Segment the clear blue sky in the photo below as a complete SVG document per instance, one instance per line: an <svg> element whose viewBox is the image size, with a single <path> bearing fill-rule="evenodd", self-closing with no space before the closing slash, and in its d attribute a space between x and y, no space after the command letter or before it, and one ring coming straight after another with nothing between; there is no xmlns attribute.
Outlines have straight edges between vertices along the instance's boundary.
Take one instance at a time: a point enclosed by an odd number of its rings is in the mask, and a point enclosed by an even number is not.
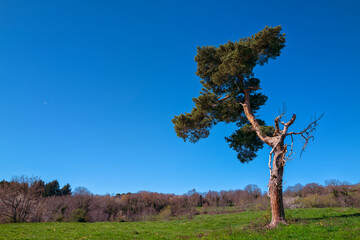
<svg viewBox="0 0 360 240"><path fill-rule="evenodd" d="M193 107L192 98L198 95L200 88L199 78L195 75L196 65L194 58L197 46L217 45L254 34L266 26L282 25L287 37L287 45L278 59L256 69L256 75L261 79L262 91L270 98L259 114L271 125L285 103L289 115L296 113L298 118L292 129L301 130L315 114L325 113L316 133L315 138L301 158L297 157L285 166L285 186L301 183L317 182L323 184L325 180L333 178L354 183L360 182L359 127L360 109L359 105L360 1L105 1L0 1L0 177L7 180L16 175L38 176L47 181L58 179L61 185L84 186L94 193L101 194L144 190L168 193L183 193L193 188L199 191L240 189L251 183L259 185L264 191L269 177L267 165L269 148L261 150L257 159L248 164L241 164L236 158L236 153L227 146L224 137L230 135L235 126L221 124L212 130L210 137L196 144L186 143L175 135L171 121L173 116L188 111ZM300 150L302 142L298 140L296 150Z"/></svg>

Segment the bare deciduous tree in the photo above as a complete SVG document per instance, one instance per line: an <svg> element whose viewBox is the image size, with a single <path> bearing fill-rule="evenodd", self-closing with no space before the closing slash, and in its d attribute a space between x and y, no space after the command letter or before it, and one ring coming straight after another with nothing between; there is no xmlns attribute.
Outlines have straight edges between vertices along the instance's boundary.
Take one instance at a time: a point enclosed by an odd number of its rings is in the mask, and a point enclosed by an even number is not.
<svg viewBox="0 0 360 240"><path fill-rule="evenodd" d="M43 190L43 182L35 178L30 178L22 176L22 177L12 179L10 182L4 181L0 182L0 214L3 218L7 218L12 222L25 222L34 210L35 210L42 199L41 194Z"/></svg>

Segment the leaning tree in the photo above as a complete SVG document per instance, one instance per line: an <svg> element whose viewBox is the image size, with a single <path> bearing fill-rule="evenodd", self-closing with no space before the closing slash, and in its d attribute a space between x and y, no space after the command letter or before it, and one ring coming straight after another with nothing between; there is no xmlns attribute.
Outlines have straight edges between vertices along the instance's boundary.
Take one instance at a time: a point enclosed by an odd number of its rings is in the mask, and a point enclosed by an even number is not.
<svg viewBox="0 0 360 240"><path fill-rule="evenodd" d="M260 80L254 76L254 66L263 65L270 59L274 59L280 55L281 50L285 45L285 34L281 34L281 26L275 27L266 27L261 31L251 37L243 38L236 42L229 42L218 47L210 46L198 47L195 59L197 63L197 74L201 79L202 89L199 96L193 99L195 106L190 113L181 114L172 120L177 136L194 143L203 138L208 137L211 128L220 122L235 123L238 128L231 136L225 138L231 148L237 152L238 159L243 163L251 161L257 156L256 152L263 147L264 143L270 146L269 162L270 178L268 188L272 213L271 227L275 227L280 223L285 223L284 209L282 195L282 188L284 165L293 153L293 136L300 135L305 139L304 150L309 140L313 138L312 134L319 118L310 123L305 129L299 132L289 132L289 128L294 122L296 118L295 113L287 123L282 120L284 113L276 117L274 127L266 125L264 121L257 117L256 113L267 100L266 96L258 92L260 88ZM292 144L286 144L285 140L289 136Z"/></svg>

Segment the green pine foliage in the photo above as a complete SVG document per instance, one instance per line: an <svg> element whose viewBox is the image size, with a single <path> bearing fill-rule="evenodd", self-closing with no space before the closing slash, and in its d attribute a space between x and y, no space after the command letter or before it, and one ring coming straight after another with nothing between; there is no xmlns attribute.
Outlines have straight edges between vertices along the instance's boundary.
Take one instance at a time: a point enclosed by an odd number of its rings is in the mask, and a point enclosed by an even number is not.
<svg viewBox="0 0 360 240"><path fill-rule="evenodd" d="M43 194L44 197L55 196L60 196L61 194L60 186L58 181L57 180L53 180L55 181L50 182L46 184L45 183Z"/></svg>
<svg viewBox="0 0 360 240"><path fill-rule="evenodd" d="M71 186L68 184L64 185L60 190L60 186L58 181L56 180L52 181L47 183L48 184L43 184L43 194L42 192L43 197L57 196L70 195L71 195Z"/></svg>
<svg viewBox="0 0 360 240"><path fill-rule="evenodd" d="M254 114L266 103L267 97L256 91L260 89L260 80L254 76L254 67L258 65L263 65L269 61L269 59L274 59L280 55L281 50L285 45L285 34L281 34L281 26L276 27L266 27L261 31L250 37L241 39L235 42L229 42L218 47L211 46L199 47L195 59L197 63L197 70L196 74L201 78L202 89L199 96L193 99L195 106L191 112L175 116L172 121L178 137L190 142L195 143L201 139L208 137L212 128L220 122L231 123L235 123L239 128L229 137L225 138L231 148L235 150L238 154L238 159L243 163L253 160L256 156L256 152L263 147L263 143L255 133L245 115L241 102L244 102L244 88L252 89L250 95L250 102L252 110ZM262 134L271 136L274 131L273 127L267 126L263 121L259 120L258 121L262 127Z"/></svg>

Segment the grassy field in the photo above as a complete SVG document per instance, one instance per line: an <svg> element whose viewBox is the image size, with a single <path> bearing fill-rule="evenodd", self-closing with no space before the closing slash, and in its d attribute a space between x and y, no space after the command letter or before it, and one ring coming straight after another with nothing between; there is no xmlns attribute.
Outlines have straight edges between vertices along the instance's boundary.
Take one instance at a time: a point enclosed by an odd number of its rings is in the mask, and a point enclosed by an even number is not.
<svg viewBox="0 0 360 240"><path fill-rule="evenodd" d="M63 239L360 239L360 209L350 208L325 208L323 209L303 209L287 210L286 212L289 225L285 226L281 226L275 229L267 229L265 226L270 216L269 212L260 211L256 212L248 212L213 215L199 215L190 220L188 219L182 219L167 221L125 222L70 223L34 223L6 224L0 225L0 239L54 239L58 240Z"/></svg>

